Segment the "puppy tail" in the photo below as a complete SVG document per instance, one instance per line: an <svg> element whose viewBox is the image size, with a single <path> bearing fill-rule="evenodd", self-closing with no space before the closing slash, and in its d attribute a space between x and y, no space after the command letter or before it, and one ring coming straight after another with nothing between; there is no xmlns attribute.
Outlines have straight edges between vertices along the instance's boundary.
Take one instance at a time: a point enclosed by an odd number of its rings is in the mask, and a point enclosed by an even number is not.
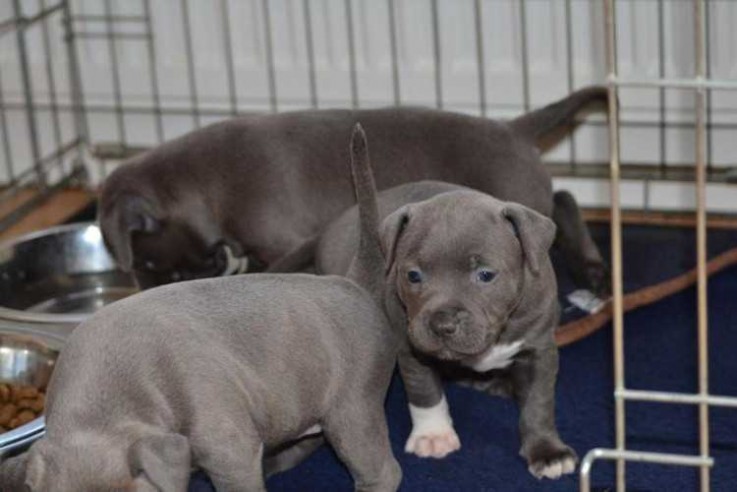
<svg viewBox="0 0 737 492"><path fill-rule="evenodd" d="M354 128L350 144L351 168L359 215L359 246L347 275L374 295L380 298L383 281L384 261L381 249L379 235L379 218L376 195L376 188L369 158L367 141L365 132L358 122Z"/></svg>
<svg viewBox="0 0 737 492"><path fill-rule="evenodd" d="M564 129L573 124L577 113L594 102L606 105L608 95L606 86L591 86L574 92L567 97L537 110L530 112L510 121L510 125L515 131L535 141L543 139L556 130Z"/></svg>

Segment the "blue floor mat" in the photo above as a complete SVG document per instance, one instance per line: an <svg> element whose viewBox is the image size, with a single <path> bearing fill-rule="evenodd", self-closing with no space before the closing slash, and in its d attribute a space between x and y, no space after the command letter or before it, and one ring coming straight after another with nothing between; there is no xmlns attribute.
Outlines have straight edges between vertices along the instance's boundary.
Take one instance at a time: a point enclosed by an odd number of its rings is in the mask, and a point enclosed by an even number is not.
<svg viewBox="0 0 737 492"><path fill-rule="evenodd" d="M525 463L518 455L517 408L511 401L491 397L471 389L450 385L447 390L450 407L463 449L443 460L420 459L403 453L403 444L410 431L410 422L401 382L396 377L388 394L387 413L393 449L401 464L404 475L401 491L578 491L578 475L564 477L558 481L537 481L527 472ZM625 316L627 387L692 392L696 390L696 290L692 288ZM557 391L558 424L561 435L582 457L592 447L613 447L613 423L611 329L610 325L582 341L561 349L561 368ZM695 407L649 403L627 403L628 445L631 449L692 454L698 453L697 414ZM737 344L737 268L732 267L712 277L709 284L711 373L711 391L716 394L737 395L737 357L732 356ZM297 468L271 478L267 484L270 491L323 491L352 490L352 482L347 472L330 449L325 446ZM711 413L712 452L716 462L712 475L713 491L737 491L737 410L713 409ZM627 490L634 491L697 490L698 470L669 466L629 464ZM614 466L602 461L594 466L592 482L594 491L613 490ZM193 476L190 492L214 491L203 474Z"/></svg>

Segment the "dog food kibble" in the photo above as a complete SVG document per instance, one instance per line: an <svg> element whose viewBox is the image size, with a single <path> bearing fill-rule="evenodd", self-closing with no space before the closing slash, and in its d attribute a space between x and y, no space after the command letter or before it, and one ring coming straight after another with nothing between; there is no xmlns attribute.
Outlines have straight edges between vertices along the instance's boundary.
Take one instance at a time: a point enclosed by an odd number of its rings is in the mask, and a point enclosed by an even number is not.
<svg viewBox="0 0 737 492"><path fill-rule="evenodd" d="M43 413L45 401L45 396L43 392L37 388L30 386L17 385L5 383L0 383L0 433L8 431L32 421Z"/></svg>

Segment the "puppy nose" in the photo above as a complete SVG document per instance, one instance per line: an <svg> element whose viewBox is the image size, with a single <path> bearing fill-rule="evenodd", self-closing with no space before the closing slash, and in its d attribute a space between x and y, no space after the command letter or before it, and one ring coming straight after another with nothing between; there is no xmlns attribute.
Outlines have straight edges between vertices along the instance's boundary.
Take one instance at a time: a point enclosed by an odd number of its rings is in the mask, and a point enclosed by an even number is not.
<svg viewBox="0 0 737 492"><path fill-rule="evenodd" d="M460 323L459 314L461 314L462 310L458 308L448 308L436 311L431 316L429 325L432 331L438 336L445 337L452 335L457 332Z"/></svg>

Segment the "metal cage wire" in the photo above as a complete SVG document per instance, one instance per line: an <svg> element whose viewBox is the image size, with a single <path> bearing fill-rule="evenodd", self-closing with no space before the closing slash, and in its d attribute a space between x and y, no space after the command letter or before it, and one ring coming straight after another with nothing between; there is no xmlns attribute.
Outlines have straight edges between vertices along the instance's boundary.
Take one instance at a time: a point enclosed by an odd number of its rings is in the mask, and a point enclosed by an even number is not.
<svg viewBox="0 0 737 492"><path fill-rule="evenodd" d="M700 468L700 491L710 491L710 470L715 461L710 455L709 430L709 406L737 407L737 397L710 395L708 381L708 323L706 227L707 121L707 89L737 90L737 82L733 81L708 79L706 67L706 41L705 0L693 0L695 63L694 79L675 79L633 80L618 76L615 0L606 0L605 20L606 54L608 68L610 161L612 215L611 219L614 328L613 332L615 423L615 449L596 448L587 453L580 467L580 491L589 492L593 464L598 460L616 460L616 486L618 492L624 492L626 487L626 462L631 461L696 467ZM620 143L617 89L629 86L642 86L668 88L688 88L694 90L696 99L695 112L696 151L695 159L696 193L697 293L698 393L692 394L627 389L625 382L624 359L624 342L621 221L620 188ZM697 456L627 450L626 439L625 406L626 401L698 405L699 453Z"/></svg>

